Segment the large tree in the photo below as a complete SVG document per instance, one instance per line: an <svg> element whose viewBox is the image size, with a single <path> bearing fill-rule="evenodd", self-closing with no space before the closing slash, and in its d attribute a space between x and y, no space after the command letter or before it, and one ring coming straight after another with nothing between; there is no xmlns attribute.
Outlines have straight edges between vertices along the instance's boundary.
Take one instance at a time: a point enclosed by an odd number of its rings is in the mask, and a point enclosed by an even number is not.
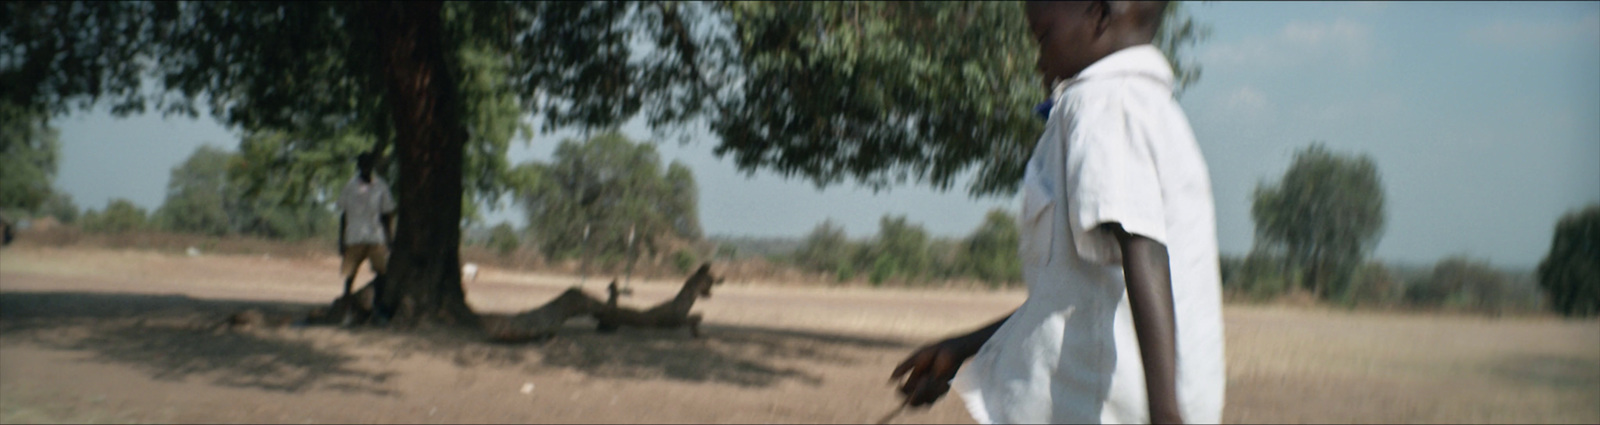
<svg viewBox="0 0 1600 425"><path fill-rule="evenodd" d="M1255 223L1257 248L1282 254L1287 270L1298 270L1303 276L1301 282L1319 297L1340 295L1352 273L1379 240L1385 224L1385 197L1379 173L1368 155L1351 156L1334 153L1319 142L1295 154L1293 162L1276 185L1258 185L1253 194L1252 217Z"/></svg>
<svg viewBox="0 0 1600 425"><path fill-rule="evenodd" d="M534 113L542 130L611 127L642 112L654 128L686 128L682 124L704 122L721 142L713 149L749 173L762 168L831 185L847 177L876 188L911 179L945 189L964 172L976 166L971 194L1013 192L1040 124L1029 112L1043 95L1032 67L1034 52L1018 3L774 3L750 2L678 3L664 2L368 2L237 3L233 2L7 2L0 22L0 66L0 102L57 114L109 100L115 113L142 112L151 104L164 111L195 115L204 108L226 124L245 130L294 130L312 141L351 130L372 136L374 147L395 157L400 221L393 254L387 303L401 306L402 324L433 318L474 321L459 283L458 252L464 183L484 167L463 171L478 133L473 108L508 104L485 99L466 67L476 62L504 67L504 88L522 112ZM160 83L153 94L141 89L150 73ZM477 58L463 53L475 48L487 53Z"/></svg>
<svg viewBox="0 0 1600 425"><path fill-rule="evenodd" d="M399 228L394 243L390 282L398 287L381 301L400 307L401 322L437 319L472 322L477 320L465 303L458 275L461 210L467 141L475 134L495 131L466 118L476 108L504 106L506 101L483 102L488 97L462 65L477 62L503 67L505 78L487 84L503 84L520 110L537 113L547 129L612 126L639 112L644 104L672 103L697 92L683 83L690 75L670 69L680 61L669 49L636 59L631 48L639 41L658 46L678 45L687 25L679 18L671 29L663 24L683 6L673 3L574 3L306 2L288 3L14 2L5 4L0 41L11 47L0 60L4 102L24 109L61 113L109 99L116 114L140 112L152 104L169 113L197 114L202 107L227 124L247 130L294 130L314 140L353 129L373 136L376 150L391 151L398 165ZM144 78L152 73L161 84L155 94L140 90ZM657 117L678 112L662 106ZM479 48L488 56L462 55Z"/></svg>

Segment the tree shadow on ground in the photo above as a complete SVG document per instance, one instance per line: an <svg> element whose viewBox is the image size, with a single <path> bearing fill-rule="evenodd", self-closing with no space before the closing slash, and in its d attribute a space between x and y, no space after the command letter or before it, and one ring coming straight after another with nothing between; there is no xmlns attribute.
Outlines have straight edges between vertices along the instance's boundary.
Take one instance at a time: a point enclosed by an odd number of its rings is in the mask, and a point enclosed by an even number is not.
<svg viewBox="0 0 1600 425"><path fill-rule="evenodd" d="M489 342L481 331L444 327L397 330L359 328L344 332L330 329L322 335L347 335L348 343L317 344L319 336L288 330L221 332L215 330L227 315L254 308L269 316L303 315L319 305L199 299L178 295L111 294L79 292L4 292L0 294L0 334L10 343L26 341L52 348L92 352L92 360L128 364L148 371L155 379L180 380L197 376L212 377L220 385L292 392L321 388L392 396L386 385L398 372L365 370L356 366L361 357L345 348L357 347L393 359L419 355L444 359L460 367L516 368L531 374L566 368L593 377L634 380L669 380L765 387L790 379L814 386L822 384L822 374L808 371L818 366L847 365L860 361L863 350L907 350L913 347L905 341L776 328L702 324L703 338L691 338L686 330L621 329L613 333L597 333L591 318L571 319L553 338L532 343L506 344Z"/></svg>
<svg viewBox="0 0 1600 425"><path fill-rule="evenodd" d="M809 371L820 365L848 365L857 362L860 349L893 349L910 348L905 342L824 333L772 328L702 324L703 337L697 339L689 337L686 330L622 329L612 333L595 333L593 325L576 329L569 327L542 347L543 365L571 368L596 377L635 379L667 379L698 382L717 382L749 387L766 387L788 378L813 386L822 384L821 374Z"/></svg>
<svg viewBox="0 0 1600 425"><path fill-rule="evenodd" d="M355 367L356 356L316 347L311 341L279 336L270 330L225 331L219 326L228 315L252 308L272 316L302 315L313 306L302 304L202 300L179 295L116 294L64 292L0 292L0 332L10 342L25 341L52 348L92 353L89 361L131 365L147 372L156 380L179 381L194 377L208 377L218 385L295 393L317 387L381 395L394 394L382 385L396 373L362 370Z"/></svg>
<svg viewBox="0 0 1600 425"><path fill-rule="evenodd" d="M701 324L702 338L692 338L685 329L669 330L625 328L609 333L597 333L595 320L584 317L570 320L551 338L525 343L497 343L488 341L483 333L444 328L411 331L416 337L390 341L395 356L425 355L449 359L461 367L519 368L528 373L547 372L551 369L568 369L591 377L634 380L661 379L702 383L720 383L748 387L766 387L791 378L813 386L822 384L821 374L808 372L809 368L821 365L848 365L858 361L861 350L908 350L912 347L905 341L765 327ZM363 345L386 344L384 333L363 335Z"/></svg>

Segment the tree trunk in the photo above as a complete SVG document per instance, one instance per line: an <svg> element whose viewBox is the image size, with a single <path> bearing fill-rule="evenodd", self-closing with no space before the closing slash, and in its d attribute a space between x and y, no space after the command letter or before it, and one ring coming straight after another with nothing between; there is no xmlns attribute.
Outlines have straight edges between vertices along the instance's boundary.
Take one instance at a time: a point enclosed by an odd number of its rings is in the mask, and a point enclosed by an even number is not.
<svg viewBox="0 0 1600 425"><path fill-rule="evenodd" d="M461 118L461 105L442 35L441 2L375 2L364 5L376 34L386 92L384 104L388 107L394 128L395 155L399 163L397 227L388 266L390 285L379 302L395 313L395 323L410 325L426 322L478 326L479 319L466 304L459 272L459 254L463 149L467 134Z"/></svg>

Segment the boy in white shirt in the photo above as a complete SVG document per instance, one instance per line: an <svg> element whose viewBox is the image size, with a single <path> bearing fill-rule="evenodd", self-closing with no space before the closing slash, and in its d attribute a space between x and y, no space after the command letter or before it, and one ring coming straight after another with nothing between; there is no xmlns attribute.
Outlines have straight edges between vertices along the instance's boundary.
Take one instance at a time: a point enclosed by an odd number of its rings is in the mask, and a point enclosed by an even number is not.
<svg viewBox="0 0 1600 425"><path fill-rule="evenodd" d="M930 405L955 385L976 420L983 423L1218 423L1221 419L1225 382L1220 289L1213 203L1208 172L1185 115L1172 97L1173 74L1161 51L1150 45L1167 2L1028 2L1029 25L1040 47L1038 67L1052 92L1046 127L1025 170L1021 257L1030 297L1016 311L981 329L918 349L894 370L893 378L907 377L899 389L912 407Z"/></svg>
<svg viewBox="0 0 1600 425"><path fill-rule="evenodd" d="M376 156L370 152L359 154L357 161L358 172L343 188L337 204L341 211L339 249L342 258L341 271L344 281L344 299L349 300L352 290L353 281L360 265L364 260L369 262L371 269L379 276L386 274L386 265L388 254L388 244L392 239L393 215L396 205L384 180L372 174ZM374 308L380 317L387 320L387 313L379 307L384 284L384 279L378 279L374 286ZM348 326L354 317L347 308L343 324Z"/></svg>

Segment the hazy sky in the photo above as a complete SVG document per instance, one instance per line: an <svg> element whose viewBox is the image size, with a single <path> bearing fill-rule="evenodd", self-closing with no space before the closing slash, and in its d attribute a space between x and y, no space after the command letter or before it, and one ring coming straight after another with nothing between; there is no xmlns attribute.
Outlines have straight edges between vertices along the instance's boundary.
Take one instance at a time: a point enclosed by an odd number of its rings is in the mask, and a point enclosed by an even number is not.
<svg viewBox="0 0 1600 425"><path fill-rule="evenodd" d="M1244 253L1253 242L1248 197L1257 183L1279 178L1295 151L1318 139L1337 152L1370 154L1376 161L1387 193L1388 225L1375 254L1380 258L1426 265L1451 254L1466 254L1506 267L1531 267L1546 253L1556 219L1563 213L1600 200L1600 3L1461 2L1457 3L1248 3L1188 4L1198 20L1213 26L1213 36L1194 51L1204 69L1200 82L1181 98L1210 166L1217 208L1219 243L1223 253ZM665 160L680 160L693 167L701 187L701 220L709 235L799 236L830 217L855 237L871 237L884 214L905 215L937 236L962 236L973 230L990 208L1016 209L1016 198L968 199L963 180L951 192L939 193L920 187L899 187L880 194L848 184L819 191L809 183L759 172L749 178L710 154L712 140L681 145L671 142L658 146ZM111 197L125 197L153 211L162 201L170 170L203 143L236 149L238 137L206 118L164 120L158 115L115 119L102 109L57 118L63 149L57 186L71 193L80 207L101 209ZM547 160L561 134L513 146L512 161ZM623 127L635 138L649 138L640 125ZM501 211L491 220L514 219L518 211Z"/></svg>

